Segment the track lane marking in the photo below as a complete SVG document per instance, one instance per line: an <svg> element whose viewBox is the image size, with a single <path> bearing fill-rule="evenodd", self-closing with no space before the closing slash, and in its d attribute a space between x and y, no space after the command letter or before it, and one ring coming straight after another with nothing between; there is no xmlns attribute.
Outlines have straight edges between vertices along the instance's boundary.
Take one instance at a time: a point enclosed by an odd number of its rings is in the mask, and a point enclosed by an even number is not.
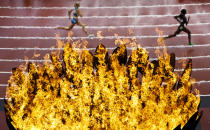
<svg viewBox="0 0 210 130"><path fill-rule="evenodd" d="M178 24L160 24L158 25L135 25L119 26L85 26L86 28L91 29L104 29L111 28L115 29L122 28L146 28L161 27L175 27L180 25ZM1 29L53 29L59 26L0 26ZM210 25L210 23L194 23L192 24L188 24L188 26L195 26L206 25ZM81 29L81 27L75 26L74 29Z"/></svg>
<svg viewBox="0 0 210 130"><path fill-rule="evenodd" d="M22 48L0 48L0 52L2 49L2 51L6 50L11 51L15 51L13 50L18 51L33 50L33 51L36 50L41 51L45 51L60 50L64 50L64 48L24 48L20 47ZM210 47L210 44L202 44L200 45L195 45L191 46L187 45L183 45L169 46L165 46L166 49L167 47L167 49L174 48L190 48L194 47L192 48L199 47ZM147 49L163 49L164 47L160 46L142 46L142 48ZM75 48L75 50L95 50L95 48L88 48L84 49L80 48ZM107 50L113 50L117 48L115 47L107 47L106 46ZM127 50L131 50L135 49L135 47L126 47Z"/></svg>
<svg viewBox="0 0 210 130"><path fill-rule="evenodd" d="M32 62L51 62L51 60L39 60L27 59L29 60L21 59L0 59L0 62L27 62L25 61ZM197 56L183 57L176 57L176 60L191 59L195 59L206 58L210 58L210 55L207 55L203 56ZM158 58L150 58L150 62L152 60L158 60Z"/></svg>
<svg viewBox="0 0 210 130"><path fill-rule="evenodd" d="M160 36L156 35L158 36L152 35L146 35L140 36L134 35L136 36L116 36L118 37L114 36L104 36L102 39L110 39L125 38L132 38L130 39L134 38L136 39L151 38L157 38ZM0 36L0 39L17 39L15 40L24 39L44 39L42 40L46 39L44 40L52 39L56 39L56 37L4 37ZM97 36L91 37L92 38L85 36L87 37L71 37L71 39L89 39L91 40L96 39L100 39L102 38L96 37ZM191 36L210 36L210 33L205 33L203 34L199 33L197 34L191 34ZM175 37L183 37L188 35L186 34L180 34ZM59 37L59 39L67 39L67 37ZM161 37L165 37L169 35L164 35Z"/></svg>
<svg viewBox="0 0 210 130"><path fill-rule="evenodd" d="M161 5L152 5L136 6L108 6L92 7L82 7L81 5L80 9L127 9L132 8L130 9L137 8L152 8L167 7L178 7L193 6L201 6L210 5L210 3L192 3L194 4L190 3L192 4L177 4ZM19 7L5 6L1 6L0 9L27 9L42 10L52 10L50 9L57 10L70 9L70 7Z"/></svg>
<svg viewBox="0 0 210 130"><path fill-rule="evenodd" d="M135 15L119 16L86 16L79 18L82 19L91 19L95 18L100 19L106 19L121 18L143 18L147 17L151 18L151 17L155 18L168 17L170 16L171 17L179 14L168 14L166 15ZM68 16L0 16L0 19L68 19ZM202 15L210 15L209 11L208 13L204 12L206 13L197 13L187 14L188 16L191 15L189 16Z"/></svg>

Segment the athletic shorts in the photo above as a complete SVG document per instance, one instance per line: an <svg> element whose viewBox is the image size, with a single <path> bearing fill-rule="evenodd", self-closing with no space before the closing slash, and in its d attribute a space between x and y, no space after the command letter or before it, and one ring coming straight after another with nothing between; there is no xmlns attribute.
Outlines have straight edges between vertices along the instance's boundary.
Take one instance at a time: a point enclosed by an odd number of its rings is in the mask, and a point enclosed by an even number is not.
<svg viewBox="0 0 210 130"><path fill-rule="evenodd" d="M72 24L77 24L78 22L78 20L74 18L72 18L71 21Z"/></svg>
<svg viewBox="0 0 210 130"><path fill-rule="evenodd" d="M177 28L182 31L185 27L184 25L181 25Z"/></svg>

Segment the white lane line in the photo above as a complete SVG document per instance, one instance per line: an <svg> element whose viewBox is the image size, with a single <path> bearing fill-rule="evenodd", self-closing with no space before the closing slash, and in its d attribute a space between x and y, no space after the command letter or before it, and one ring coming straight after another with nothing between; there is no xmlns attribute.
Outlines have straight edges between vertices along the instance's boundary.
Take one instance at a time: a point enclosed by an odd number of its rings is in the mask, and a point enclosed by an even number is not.
<svg viewBox="0 0 210 130"><path fill-rule="evenodd" d="M203 97L210 97L210 94L206 94L206 95L201 94L200 96Z"/></svg>
<svg viewBox="0 0 210 130"><path fill-rule="evenodd" d="M189 59L195 59L206 58L210 58L210 55L205 55L207 56L196 56L192 57L194 56L188 57L176 57L176 60Z"/></svg>
<svg viewBox="0 0 210 130"><path fill-rule="evenodd" d="M32 62L51 62L51 60L41 60L43 59L39 60L35 60L29 59L30 60L20 59L0 59L0 62L27 62L25 61ZM195 59L206 58L210 58L210 55L207 55L203 56L199 56L185 57L176 57L176 60L191 59ZM158 60L158 58L151 58L149 59L150 61L154 60Z"/></svg>
<svg viewBox="0 0 210 130"><path fill-rule="evenodd" d="M61 49L55 48L0 48L0 50L9 50L14 51L15 50L20 51L31 50L35 51L33 50L46 51L59 50L64 50L64 48L59 48ZM88 48L87 50L89 50ZM210 47L210 44L209 45Z"/></svg>
<svg viewBox="0 0 210 130"><path fill-rule="evenodd" d="M210 58L210 55L207 55L203 56L198 56L184 57L176 57L176 60L191 59L195 59L206 58ZM158 60L158 58L151 58L149 59L150 61L154 60Z"/></svg>
<svg viewBox="0 0 210 130"><path fill-rule="evenodd" d="M165 15L135 15L119 16L85 16L80 18L83 19L91 19L95 18L100 19L98 18L102 19L106 19L121 18L143 18L147 17L151 18L151 17L155 18L168 17L175 16L177 14L167 14ZM68 19L68 16L0 16L1 19ZM210 13L208 12L204 12L206 13L197 13L187 14L191 16L200 15L210 15Z"/></svg>
<svg viewBox="0 0 210 130"><path fill-rule="evenodd" d="M5 87L6 86L7 88L8 84L0 84L0 86Z"/></svg>
<svg viewBox="0 0 210 130"><path fill-rule="evenodd" d="M175 27L180 25L178 24L160 24L156 25L135 25L119 26L84 26L88 29L104 29L111 28L115 29L122 28L146 28L161 27ZM0 26L1 29L53 29L59 26ZM197 26L210 25L210 23L194 23L192 24L188 24L188 26ZM76 26L73 28L77 29L81 29L81 27Z"/></svg>
<svg viewBox="0 0 210 130"><path fill-rule="evenodd" d="M192 68L192 71L210 71L210 68ZM174 70L179 72L181 71L184 71L184 69L176 69Z"/></svg>
<svg viewBox="0 0 210 130"><path fill-rule="evenodd" d="M30 60L20 59L0 59L0 62L27 62L25 61L32 62L51 62L51 60L36 60L28 59Z"/></svg>
<svg viewBox="0 0 210 130"><path fill-rule="evenodd" d="M0 98L0 100L9 99L7 98Z"/></svg>
<svg viewBox="0 0 210 130"><path fill-rule="evenodd" d="M152 35L146 35L142 36L117 36L119 37L111 36L104 36L102 39L109 39L124 38L134 38L138 39L149 38L157 38L160 36L156 35L158 36ZM14 39L18 40L23 39L27 40L28 39L32 40L33 39L45 40L52 39L56 39L56 37L4 37L0 36L0 39ZM101 38L95 36L93 37L72 37L70 38L74 40L79 39L87 39L91 40L96 39L101 39ZM202 34L191 34L191 36L209 36L210 34L210 33L206 33ZM175 36L177 37L184 37L188 35L186 34L181 34L179 35ZM67 39L67 37L59 37L59 39ZM163 35L163 37L169 36L167 35Z"/></svg>
<svg viewBox="0 0 210 130"><path fill-rule="evenodd" d="M60 50L64 50L64 48L0 48L0 52L1 50L4 51L4 50L11 51L35 51L35 50L40 51L45 51ZM167 47L167 49L174 48L190 48L194 47L192 48L199 47L210 47L210 44L202 44L200 45L195 45L191 46L187 45L183 45L169 46L165 46L166 49ZM142 48L147 49L160 49L164 48L164 47L160 46L142 46ZM97 48L88 48L84 49L80 48L76 48L75 50L94 50ZM107 50L112 50L116 49L116 47L107 47ZM132 50L136 48L133 47L127 47L127 50Z"/></svg>
<svg viewBox="0 0 210 130"><path fill-rule="evenodd" d="M210 68L192 68L192 71L210 71ZM12 74L12 72L10 71L0 71L0 74ZM184 71L184 69L175 69L176 72L180 72Z"/></svg>
<svg viewBox="0 0 210 130"><path fill-rule="evenodd" d="M180 7L193 6L197 6L210 5L210 3L193 3L189 4L177 4L161 5L148 5L140 6L142 5L138 6L108 6L92 7L80 7L80 9L127 9L132 8L130 9L139 8L151 8L166 7ZM5 6L1 6L0 9L30 9L41 10L41 9L45 10L49 10L51 9L56 10L69 9L73 7L19 7Z"/></svg>
<svg viewBox="0 0 210 130"><path fill-rule="evenodd" d="M199 47L209 47L210 45L210 44L203 44L199 45L195 45L191 46L187 45L183 45L169 46L164 46L166 47L158 46L153 46L155 47L149 46L145 46L144 48L144 46L141 48L150 49L160 49L165 48L169 49L174 48L190 48L194 47L192 48ZM0 49L1 51L1 47ZM131 50L132 50L132 49L131 48Z"/></svg>
<svg viewBox="0 0 210 130"><path fill-rule="evenodd" d="M12 74L11 70L10 72L8 71L7 71L0 71L0 74Z"/></svg>

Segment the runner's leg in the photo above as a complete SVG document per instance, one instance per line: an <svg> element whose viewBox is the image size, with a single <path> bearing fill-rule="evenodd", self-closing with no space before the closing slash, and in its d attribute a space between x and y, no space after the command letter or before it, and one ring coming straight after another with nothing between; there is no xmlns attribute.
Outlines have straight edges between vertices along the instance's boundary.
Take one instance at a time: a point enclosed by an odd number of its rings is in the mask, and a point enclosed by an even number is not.
<svg viewBox="0 0 210 130"><path fill-rule="evenodd" d="M69 31L70 30L76 25L74 24L72 24L68 27L58 27L55 29L61 29Z"/></svg>
<svg viewBox="0 0 210 130"><path fill-rule="evenodd" d="M179 34L182 30L180 28L180 26L179 26L175 33L164 38L170 38L174 37Z"/></svg>
<svg viewBox="0 0 210 130"><path fill-rule="evenodd" d="M78 21L77 24L82 27L82 30L87 34L85 35L89 35L89 34L85 28L85 27L82 23Z"/></svg>
<svg viewBox="0 0 210 130"><path fill-rule="evenodd" d="M188 35L188 39L190 45L191 43L191 34L190 30L185 27L183 29L184 33L185 31Z"/></svg>

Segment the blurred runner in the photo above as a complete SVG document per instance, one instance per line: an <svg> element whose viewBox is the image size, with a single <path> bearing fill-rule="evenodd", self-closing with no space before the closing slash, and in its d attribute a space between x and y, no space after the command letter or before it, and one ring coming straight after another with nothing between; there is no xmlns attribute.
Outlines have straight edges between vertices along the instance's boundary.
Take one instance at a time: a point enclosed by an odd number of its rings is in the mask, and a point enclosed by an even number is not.
<svg viewBox="0 0 210 130"><path fill-rule="evenodd" d="M85 33L85 34L89 36L89 37L94 36L93 34L89 34L85 28L85 26L80 22L78 18L80 15L80 17L84 16L81 14L79 9L80 5L79 3L75 3L74 5L74 9L69 10L68 13L69 19L70 19L72 24L68 27L56 27L56 29L63 29L68 31L72 29L75 25L78 25L82 27L82 29ZM73 17L70 16L73 15Z"/></svg>
<svg viewBox="0 0 210 130"><path fill-rule="evenodd" d="M189 29L185 27L186 24L186 27L189 22L190 17L188 17L188 20L185 15L186 15L187 12L186 9L182 9L181 12L181 14L177 16L174 16L174 17L180 24L178 28L175 33L164 38L165 39L171 38L176 36L177 35L181 32L183 31L187 33L188 35L188 41L189 43L187 44L192 45L193 45L191 42L191 33Z"/></svg>

